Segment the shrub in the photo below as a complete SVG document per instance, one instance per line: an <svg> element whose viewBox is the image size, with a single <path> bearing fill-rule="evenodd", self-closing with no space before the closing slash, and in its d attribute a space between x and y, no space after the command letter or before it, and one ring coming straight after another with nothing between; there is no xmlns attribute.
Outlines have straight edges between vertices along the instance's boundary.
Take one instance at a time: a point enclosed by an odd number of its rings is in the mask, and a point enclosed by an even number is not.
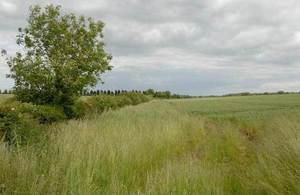
<svg viewBox="0 0 300 195"><path fill-rule="evenodd" d="M131 99L132 98L127 97L129 96L124 95L120 95L115 99L117 99L117 103L118 107L123 107L127 105L132 105L133 103Z"/></svg>
<svg viewBox="0 0 300 195"><path fill-rule="evenodd" d="M87 100L88 104L91 105L92 109L93 110L97 112L101 112L106 111L110 109L114 109L118 107L117 101L116 100L114 96L104 95L99 95L101 96L96 96L92 97Z"/></svg>
<svg viewBox="0 0 300 195"><path fill-rule="evenodd" d="M34 105L26 103L27 104L23 103L20 109L21 114L22 113L27 113L32 115L34 119L39 120L37 121L41 124L50 124L54 122L57 122L65 120L67 118L65 114L64 115L64 111L62 108L54 106L48 106Z"/></svg>
<svg viewBox="0 0 300 195"><path fill-rule="evenodd" d="M0 106L0 137L10 144L25 144L29 142L33 143L37 142L41 133L42 125L48 125L55 122L63 121L69 118L81 118L86 115L93 112L100 113L108 110L112 110L129 105L136 105L150 100L146 95L131 92L133 93L121 94L116 96L102 95L90 97L85 100L78 100L68 108L73 115L65 115L66 111L65 107L61 107L48 105L35 105L28 103L21 103L10 98L4 105Z"/></svg>
<svg viewBox="0 0 300 195"><path fill-rule="evenodd" d="M171 92L170 91L166 91L160 92L159 91L155 93L154 96L154 97L158 98L169 99L171 98Z"/></svg>
<svg viewBox="0 0 300 195"><path fill-rule="evenodd" d="M30 142L34 143L38 141L39 135L41 135L41 125L52 124L50 123L62 121L66 119L66 115L64 113L62 108L51 106L43 106L17 102L10 101L0 106L0 137L10 144L25 144Z"/></svg>
<svg viewBox="0 0 300 195"><path fill-rule="evenodd" d="M128 93L124 94L126 96L131 99L132 103L132 105L137 105L137 104L149 101L148 97L142 94L137 93L133 92L132 93Z"/></svg>
<svg viewBox="0 0 300 195"><path fill-rule="evenodd" d="M39 132L39 123L35 120L33 119L31 115L18 111L18 109L11 105L0 106L0 135L2 139L10 144L22 144L30 142L35 142L37 139Z"/></svg>
<svg viewBox="0 0 300 195"><path fill-rule="evenodd" d="M249 92L243 92L242 91L241 96L248 96L252 94Z"/></svg>
<svg viewBox="0 0 300 195"><path fill-rule="evenodd" d="M71 109L72 109L72 116L70 117L75 118L76 118L76 119L84 117L87 112L90 111L91 111L92 105L88 104L88 102L81 100L77 100L74 104Z"/></svg>
<svg viewBox="0 0 300 195"><path fill-rule="evenodd" d="M106 111L112 109L112 110L129 105L136 105L140 103L146 102L150 100L146 95L135 93L125 93L127 94L122 94L115 96L106 95L102 95L90 97L84 102L85 112L100 112Z"/></svg>

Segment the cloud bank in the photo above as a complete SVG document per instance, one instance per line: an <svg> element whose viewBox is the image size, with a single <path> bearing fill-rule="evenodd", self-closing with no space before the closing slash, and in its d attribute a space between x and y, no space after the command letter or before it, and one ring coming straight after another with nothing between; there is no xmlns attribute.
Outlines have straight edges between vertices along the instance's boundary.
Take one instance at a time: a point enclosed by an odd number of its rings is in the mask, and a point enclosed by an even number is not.
<svg viewBox="0 0 300 195"><path fill-rule="evenodd" d="M23 1L19 0L0 0L0 48L5 48L11 53L16 52L15 39L18 26L25 26L29 6L33 4L60 4L65 12L73 12L101 20L106 23L105 34L106 49L115 57L112 63L114 67L113 71L104 75L105 84L98 87L105 89L143 89L152 88L160 90L170 90L174 92L196 95L219 94L243 91L270 91L287 90L300 91L300 27L299 23L300 15L300 1L296 0L200 0L154 0L150 1L142 0L85 0L79 0L75 1L67 0L38 1L34 0ZM8 87L13 82L6 80L3 76L7 69L6 65L1 60L0 65L0 88Z"/></svg>

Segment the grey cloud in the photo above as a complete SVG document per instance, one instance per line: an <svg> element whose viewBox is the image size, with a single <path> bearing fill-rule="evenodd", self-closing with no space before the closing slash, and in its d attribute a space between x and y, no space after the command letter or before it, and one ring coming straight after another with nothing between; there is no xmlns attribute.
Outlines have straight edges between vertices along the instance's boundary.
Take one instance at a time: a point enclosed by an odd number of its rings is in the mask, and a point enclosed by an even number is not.
<svg viewBox="0 0 300 195"><path fill-rule="evenodd" d="M300 46L300 1L296 0L275 1L271 0L181 0L155 0L151 1L141 0L112 0L108 1L90 0L86 1L80 0L45 0L41 1L35 0L24 1L18 0L0 0L0 5L4 3L8 5L0 7L0 48L7 48L11 51L15 51L14 41L15 35L12 31L27 23L25 19L29 5L38 3L43 5L51 3L62 5L64 11L70 11L103 20L106 24L105 33L105 41L107 45L107 49L114 57L113 63L115 70L105 76L107 83L104 87L122 86L124 88L147 88L153 86L158 88L190 93L218 93L235 90L263 90L269 86L281 88L278 83L298 82L300 79L290 75L299 74ZM255 72L250 75L240 71L245 69L249 72ZM1 71L5 69L3 63L0 62ZM255 70L264 70L259 73ZM4 82L3 78L0 82Z"/></svg>
<svg viewBox="0 0 300 195"><path fill-rule="evenodd" d="M218 94L233 93L244 91L257 92L287 90L295 90L296 87L299 87L299 81L297 72L299 73L299 69L295 73L294 69L289 69L277 68L270 70L263 68L257 67L254 69L250 67L238 68L226 68L197 70L181 68L175 69L170 66L164 66L164 69L134 67L130 66L124 69L117 69L113 72L105 75L104 79L105 85L100 87L103 89L111 89L115 90L120 89L138 89L142 90L146 88L153 88L157 90L164 90L173 89L174 92L196 95Z"/></svg>

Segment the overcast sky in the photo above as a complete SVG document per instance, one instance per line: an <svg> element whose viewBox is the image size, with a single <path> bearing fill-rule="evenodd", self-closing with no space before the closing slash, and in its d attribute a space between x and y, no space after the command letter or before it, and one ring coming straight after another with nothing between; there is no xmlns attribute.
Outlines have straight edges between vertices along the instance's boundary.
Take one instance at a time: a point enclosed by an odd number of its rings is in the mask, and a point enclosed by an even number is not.
<svg viewBox="0 0 300 195"><path fill-rule="evenodd" d="M170 90L177 93L197 95L220 94L245 91L258 92L283 90L290 91L300 91L300 0L294 0L139 0L50 0L46 1L28 0L0 0L0 48L4 48L12 55L17 49L15 39L18 27L26 26L26 18L28 14L28 7L33 4L60 4L65 12L75 12L76 14L90 16L106 23L105 34L106 50L114 56L112 63L114 67L112 71L103 76L105 84L100 86L101 89L142 89L153 88L159 90ZM0 65L0 88L7 88L12 85L12 81L4 79L8 69L2 59Z"/></svg>

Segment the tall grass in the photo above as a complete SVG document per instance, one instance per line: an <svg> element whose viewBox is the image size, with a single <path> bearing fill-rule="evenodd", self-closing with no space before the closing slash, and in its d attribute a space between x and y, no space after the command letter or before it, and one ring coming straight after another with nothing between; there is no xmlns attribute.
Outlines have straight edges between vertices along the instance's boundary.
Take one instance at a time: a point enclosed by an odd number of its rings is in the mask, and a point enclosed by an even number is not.
<svg viewBox="0 0 300 195"><path fill-rule="evenodd" d="M202 116L194 115L168 101L152 101L152 102L137 106L131 106L115 111L109 111L101 115L78 121L71 121L67 123L51 127L48 142L38 147L26 147L11 149L0 143L0 193L9 194L153 194L300 194L300 124L295 117L282 117L268 121L264 125L256 127L249 124L240 125L226 120L216 121Z"/></svg>
<svg viewBox="0 0 300 195"><path fill-rule="evenodd" d="M7 94L0 94L0 104L3 103L8 99L13 97L13 95Z"/></svg>

